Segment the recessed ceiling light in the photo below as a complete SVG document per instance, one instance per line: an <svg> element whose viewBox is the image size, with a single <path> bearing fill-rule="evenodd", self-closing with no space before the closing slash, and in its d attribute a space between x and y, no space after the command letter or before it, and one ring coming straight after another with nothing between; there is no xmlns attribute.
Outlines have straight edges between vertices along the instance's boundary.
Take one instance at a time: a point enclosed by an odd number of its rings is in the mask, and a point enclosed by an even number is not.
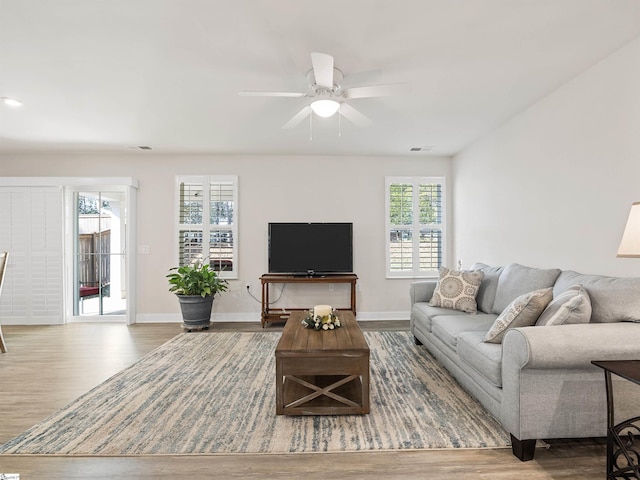
<svg viewBox="0 0 640 480"><path fill-rule="evenodd" d="M23 103L19 100L14 98L8 97L0 97L0 101L6 105L13 107L19 107L23 105Z"/></svg>

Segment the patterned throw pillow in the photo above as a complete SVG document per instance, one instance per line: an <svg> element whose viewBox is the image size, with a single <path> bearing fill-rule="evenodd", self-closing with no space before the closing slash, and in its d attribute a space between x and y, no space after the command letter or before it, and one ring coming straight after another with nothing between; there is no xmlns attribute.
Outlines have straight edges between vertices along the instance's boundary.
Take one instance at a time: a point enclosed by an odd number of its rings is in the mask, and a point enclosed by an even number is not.
<svg viewBox="0 0 640 480"><path fill-rule="evenodd" d="M477 307L476 298L484 273L478 270L470 271L461 271L451 270L442 266L439 271L439 280L429 305L439 307L457 310L469 313L477 313Z"/></svg>
<svg viewBox="0 0 640 480"><path fill-rule="evenodd" d="M488 343L493 343L497 344L501 343L505 334L509 329L527 326L533 326L552 299L552 288L545 288L521 295L511 302L495 321L489 331L486 335L484 341Z"/></svg>
<svg viewBox="0 0 640 480"><path fill-rule="evenodd" d="M557 296L546 308L540 316L536 323L536 326L549 326L567 324L588 323L590 322L592 310L590 297L582 285L573 285L565 291Z"/></svg>

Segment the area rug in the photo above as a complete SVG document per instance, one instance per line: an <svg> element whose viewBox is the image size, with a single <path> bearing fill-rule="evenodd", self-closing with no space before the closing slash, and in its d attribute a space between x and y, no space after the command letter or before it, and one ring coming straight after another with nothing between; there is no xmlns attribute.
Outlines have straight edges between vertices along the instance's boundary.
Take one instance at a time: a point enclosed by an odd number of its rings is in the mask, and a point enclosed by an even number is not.
<svg viewBox="0 0 640 480"><path fill-rule="evenodd" d="M509 436L494 418L469 396L423 348L415 346L409 332L365 332L371 351L371 413L367 415L286 417L275 415L275 348L281 334L277 332L240 333L200 332L180 334L56 413L0 447L0 454L112 455L329 452L413 449L505 447L509 444Z"/></svg>

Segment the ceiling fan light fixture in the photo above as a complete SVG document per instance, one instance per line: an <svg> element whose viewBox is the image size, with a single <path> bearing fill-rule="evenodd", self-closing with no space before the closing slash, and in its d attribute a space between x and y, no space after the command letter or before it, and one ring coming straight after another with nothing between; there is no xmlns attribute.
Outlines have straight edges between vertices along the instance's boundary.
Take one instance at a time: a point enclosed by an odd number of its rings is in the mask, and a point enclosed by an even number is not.
<svg viewBox="0 0 640 480"><path fill-rule="evenodd" d="M340 103L334 100L327 99L315 100L317 101L312 102L310 106L314 113L321 117L325 118L330 117L336 113L340 107Z"/></svg>

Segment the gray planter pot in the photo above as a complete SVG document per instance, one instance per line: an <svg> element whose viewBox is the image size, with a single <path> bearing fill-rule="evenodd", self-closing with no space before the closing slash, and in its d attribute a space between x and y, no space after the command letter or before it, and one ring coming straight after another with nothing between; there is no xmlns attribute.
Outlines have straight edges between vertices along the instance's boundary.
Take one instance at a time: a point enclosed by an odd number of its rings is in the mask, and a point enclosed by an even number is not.
<svg viewBox="0 0 640 480"><path fill-rule="evenodd" d="M199 295L176 295L180 304L183 320L183 325L185 329L189 330L193 328L209 328L214 297L210 295L203 297Z"/></svg>

